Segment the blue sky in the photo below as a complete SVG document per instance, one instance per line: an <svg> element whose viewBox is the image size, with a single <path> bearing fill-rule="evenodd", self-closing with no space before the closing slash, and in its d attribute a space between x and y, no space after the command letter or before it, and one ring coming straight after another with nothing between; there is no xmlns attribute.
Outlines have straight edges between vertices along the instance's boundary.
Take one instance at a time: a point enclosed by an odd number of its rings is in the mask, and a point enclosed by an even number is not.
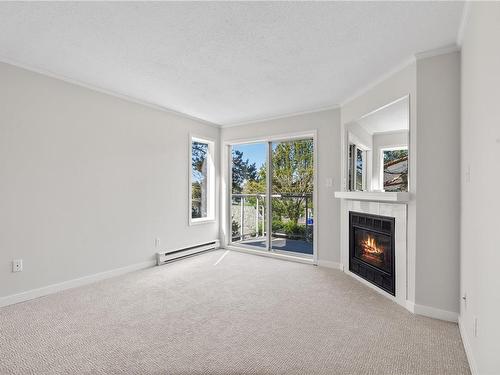
<svg viewBox="0 0 500 375"><path fill-rule="evenodd" d="M250 144L234 145L233 150L243 151L243 160L249 159L250 163L256 163L257 169L258 171L262 165L266 163L266 151L267 143L254 143Z"/></svg>

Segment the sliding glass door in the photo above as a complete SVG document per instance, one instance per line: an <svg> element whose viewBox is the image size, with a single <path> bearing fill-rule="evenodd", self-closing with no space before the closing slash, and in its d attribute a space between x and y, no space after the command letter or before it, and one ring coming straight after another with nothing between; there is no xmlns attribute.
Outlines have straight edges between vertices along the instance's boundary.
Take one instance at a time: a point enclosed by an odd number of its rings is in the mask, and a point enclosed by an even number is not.
<svg viewBox="0 0 500 375"><path fill-rule="evenodd" d="M313 257L314 227L314 142L311 138L274 141L231 145L231 194L230 198L231 244L272 252L305 257Z"/></svg>
<svg viewBox="0 0 500 375"><path fill-rule="evenodd" d="M314 210L313 201L314 179L314 166L313 162L314 144L312 139L272 142L272 157L271 170L272 176L271 185L272 189L271 202L272 222L271 239L271 249L275 251L283 251L309 255L313 255L313 242Z"/></svg>
<svg viewBox="0 0 500 375"><path fill-rule="evenodd" d="M267 143L252 143L231 146L231 203L230 207L231 219L231 243L238 244L264 249L268 248L266 232L267 232L267 184L266 180L267 158Z"/></svg>

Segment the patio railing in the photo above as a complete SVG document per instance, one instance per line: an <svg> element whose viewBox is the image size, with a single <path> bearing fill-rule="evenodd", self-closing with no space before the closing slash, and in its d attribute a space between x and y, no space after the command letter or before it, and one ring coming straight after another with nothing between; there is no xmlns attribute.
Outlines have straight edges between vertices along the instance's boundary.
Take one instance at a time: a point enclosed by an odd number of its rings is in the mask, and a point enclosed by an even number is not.
<svg viewBox="0 0 500 375"><path fill-rule="evenodd" d="M313 226L313 212L312 193L300 194L279 193L271 195L272 219L272 238L285 238L312 242ZM236 242L248 240L254 238L265 238L267 234L266 215L266 195L262 193L255 194L232 194L231 210L232 228L232 241Z"/></svg>

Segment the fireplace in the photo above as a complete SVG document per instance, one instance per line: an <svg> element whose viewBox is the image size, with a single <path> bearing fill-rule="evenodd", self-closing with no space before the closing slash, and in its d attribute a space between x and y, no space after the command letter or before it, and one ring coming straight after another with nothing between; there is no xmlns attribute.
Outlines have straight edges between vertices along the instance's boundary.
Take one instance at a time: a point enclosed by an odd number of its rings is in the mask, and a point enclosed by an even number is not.
<svg viewBox="0 0 500 375"><path fill-rule="evenodd" d="M367 214L349 211L349 270L354 273L389 293L395 296L395 276L394 237L395 219L390 217Z"/></svg>

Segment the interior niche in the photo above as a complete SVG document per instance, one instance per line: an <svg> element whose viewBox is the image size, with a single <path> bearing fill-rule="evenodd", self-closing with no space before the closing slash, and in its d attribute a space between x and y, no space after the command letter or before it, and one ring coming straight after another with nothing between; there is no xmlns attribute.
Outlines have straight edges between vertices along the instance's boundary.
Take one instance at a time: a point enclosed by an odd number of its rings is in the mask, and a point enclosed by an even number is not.
<svg viewBox="0 0 500 375"><path fill-rule="evenodd" d="M405 96L379 108L346 125L346 138L347 144L346 187L346 191L393 192L408 192L409 160L409 96Z"/></svg>

